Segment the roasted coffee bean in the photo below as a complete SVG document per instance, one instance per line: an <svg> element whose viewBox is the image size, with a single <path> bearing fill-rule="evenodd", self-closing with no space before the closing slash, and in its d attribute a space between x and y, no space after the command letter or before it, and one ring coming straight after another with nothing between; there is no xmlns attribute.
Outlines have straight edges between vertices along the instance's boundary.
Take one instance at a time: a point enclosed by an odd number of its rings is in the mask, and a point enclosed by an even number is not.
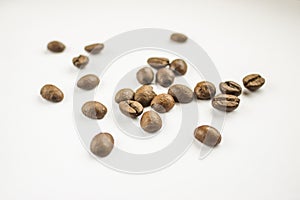
<svg viewBox="0 0 300 200"><path fill-rule="evenodd" d="M105 157L109 155L111 152L114 146L114 139L112 135L108 133L99 133L93 138L91 142L90 147L91 152L97 156L101 157Z"/></svg>
<svg viewBox="0 0 300 200"><path fill-rule="evenodd" d="M135 94L133 90L128 88L125 88L120 90L116 93L115 97L115 101L116 103L120 103L121 101L132 100L134 99L134 96Z"/></svg>
<svg viewBox="0 0 300 200"><path fill-rule="evenodd" d="M197 83L196 88L195 86L194 91L195 93L197 98L202 100L206 100L210 99L214 97L216 93L216 89L214 85L210 82L206 81L202 81L202 82Z"/></svg>
<svg viewBox="0 0 300 200"><path fill-rule="evenodd" d="M138 102L136 101L128 100L126 101L121 101L119 104L119 108L122 113L126 116L133 118L135 118L142 114L143 110L143 106Z"/></svg>
<svg viewBox="0 0 300 200"><path fill-rule="evenodd" d="M48 50L49 50L56 53L63 52L65 48L65 45L62 43L58 41L51 41L53 42L49 42L47 46Z"/></svg>
<svg viewBox="0 0 300 200"><path fill-rule="evenodd" d="M89 60L89 59L88 57L83 55L79 55L78 57L74 57L72 61L75 67L76 66L78 68L83 68L88 64Z"/></svg>
<svg viewBox="0 0 300 200"><path fill-rule="evenodd" d="M146 85L151 84L154 79L154 74L153 70L149 67L145 67L141 68L136 74L136 77L139 83L143 85Z"/></svg>
<svg viewBox="0 0 300 200"><path fill-rule="evenodd" d="M153 133L156 132L161 129L162 125L162 121L160 115L153 111L148 111L143 114L141 119L140 122L141 128L145 131L149 133Z"/></svg>
<svg viewBox="0 0 300 200"><path fill-rule="evenodd" d="M215 96L212 101L212 106L217 109L221 111L223 111L230 112L234 110L239 106L240 100L237 96L233 95L225 94L220 94L216 96Z"/></svg>
<svg viewBox="0 0 300 200"><path fill-rule="evenodd" d="M85 46L85 47L84 49L88 52L92 54L97 54L101 52L104 47L104 44L100 43L97 43L93 44Z"/></svg>
<svg viewBox="0 0 300 200"><path fill-rule="evenodd" d="M224 81L226 82L221 82L219 85L220 91L224 94L229 94L233 95L238 96L241 94L242 90L241 86L237 83L232 81Z"/></svg>
<svg viewBox="0 0 300 200"><path fill-rule="evenodd" d="M155 97L154 98L151 103L151 107L156 111L160 113L164 113L169 111L174 107L175 103L175 102L172 96L168 94L160 94Z"/></svg>
<svg viewBox="0 0 300 200"><path fill-rule="evenodd" d="M86 102L82 107L82 113L87 117L93 119L103 119L107 112L107 108L102 104L100 102L94 101L88 101L90 102Z"/></svg>
<svg viewBox="0 0 300 200"><path fill-rule="evenodd" d="M148 64L152 67L156 69L158 69L166 67L168 64L169 66L169 59L160 57L151 57L153 58L149 58L147 61Z"/></svg>
<svg viewBox="0 0 300 200"><path fill-rule="evenodd" d="M186 41L188 38L187 36L181 33L173 33L170 37L170 39L176 42L182 43Z"/></svg>
<svg viewBox="0 0 300 200"><path fill-rule="evenodd" d="M222 138L221 135L218 130L213 127L206 125L202 125L204 126L199 126L199 127L195 129L194 134L195 138L199 141L206 145L213 147L217 146L221 141Z"/></svg>
<svg viewBox="0 0 300 200"><path fill-rule="evenodd" d="M173 60L170 65L170 69L173 70L176 75L182 75L186 74L187 70L187 65L185 61L181 59L175 59L177 60Z"/></svg>
<svg viewBox="0 0 300 200"><path fill-rule="evenodd" d="M243 83L246 88L251 91L255 91L264 85L265 81L265 79L258 74L249 74L251 75L247 75L243 80Z"/></svg>
<svg viewBox="0 0 300 200"><path fill-rule="evenodd" d="M151 102L156 95L157 94L153 91L153 87L149 85L144 85L142 86L136 90L136 92L134 96L134 100L137 101L143 105L143 107L145 107L149 106Z"/></svg>
<svg viewBox="0 0 300 200"><path fill-rule="evenodd" d="M167 68L161 68L163 69L159 69L156 74L156 82L160 85L164 87L168 87L173 84L175 77L175 75L173 71Z"/></svg>
<svg viewBox="0 0 300 200"><path fill-rule="evenodd" d="M63 100L64 96L63 92L57 87L53 85L49 84L48 84L44 86L43 86L40 91L40 95L45 99L52 102L61 102Z"/></svg>
<svg viewBox="0 0 300 200"><path fill-rule="evenodd" d="M100 81L100 80L97 76L92 74L87 74L89 75L86 75L80 78L77 83L77 86L82 89L87 90L91 90L95 88L95 87L99 85Z"/></svg>
<svg viewBox="0 0 300 200"><path fill-rule="evenodd" d="M188 103L192 101L194 95L192 90L186 86L184 85L178 84L174 84L176 85L173 85L169 88L168 93L169 94L173 97L176 102L183 103Z"/></svg>

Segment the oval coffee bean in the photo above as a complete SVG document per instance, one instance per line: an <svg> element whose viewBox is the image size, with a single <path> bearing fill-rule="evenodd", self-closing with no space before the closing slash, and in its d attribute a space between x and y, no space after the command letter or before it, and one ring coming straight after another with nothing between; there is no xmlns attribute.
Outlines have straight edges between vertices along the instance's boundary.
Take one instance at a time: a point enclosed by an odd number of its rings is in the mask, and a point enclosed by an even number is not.
<svg viewBox="0 0 300 200"><path fill-rule="evenodd" d="M97 43L93 44L85 46L85 47L84 49L88 52L92 54L97 54L101 52L104 47L104 44L100 43Z"/></svg>
<svg viewBox="0 0 300 200"><path fill-rule="evenodd" d="M79 55L78 57L74 57L72 60L72 61L75 67L76 66L78 68L83 68L88 64L89 60L89 59L88 57L83 55Z"/></svg>
<svg viewBox="0 0 300 200"><path fill-rule="evenodd" d="M229 94L233 95L238 96L241 94L242 90L241 86L237 83L232 81L224 81L226 82L221 82L219 85L220 91L224 94Z"/></svg>
<svg viewBox="0 0 300 200"><path fill-rule="evenodd" d="M161 118L156 112L152 111L148 111L143 114L141 119L140 122L141 128L145 131L149 133L153 133L156 132L161 129L162 125L162 121Z"/></svg>
<svg viewBox="0 0 300 200"><path fill-rule="evenodd" d="M141 68L136 74L136 77L139 83L143 85L146 85L151 84L154 79L154 74L153 70L149 67L145 67Z"/></svg>
<svg viewBox="0 0 300 200"><path fill-rule="evenodd" d="M182 75L186 74L187 70L187 65L185 61L181 59L175 59L177 60L173 60L170 65L170 69L173 70L176 75Z"/></svg>
<svg viewBox="0 0 300 200"><path fill-rule="evenodd" d="M156 111L160 113L164 113L169 111L174 107L175 103L175 102L172 96L168 94L160 94L155 97L154 98L151 103L151 107Z"/></svg>
<svg viewBox="0 0 300 200"><path fill-rule="evenodd" d="M82 113L87 117L93 119L103 119L107 112L107 108L102 104L100 102L94 101L88 101L90 102L86 102L82 107Z"/></svg>
<svg viewBox="0 0 300 200"><path fill-rule="evenodd" d="M65 45L62 43L58 41L52 41L50 42L49 42L47 46L48 50L49 50L55 53L63 52L65 48Z"/></svg>
<svg viewBox="0 0 300 200"><path fill-rule="evenodd" d="M136 101L128 100L126 101L121 101L119 104L119 108L122 113L126 116L133 118L135 118L142 114L143 110L143 106L138 102Z"/></svg>
<svg viewBox="0 0 300 200"><path fill-rule="evenodd" d="M168 87L173 84L175 77L175 75L173 71L167 68L161 68L163 69L159 69L156 74L156 82L163 87Z"/></svg>
<svg viewBox="0 0 300 200"><path fill-rule="evenodd" d="M169 66L169 60L168 58L156 57L151 57L153 58L149 58L147 61L148 64L152 67L156 69L158 69L166 67L168 64Z"/></svg>
<svg viewBox="0 0 300 200"><path fill-rule="evenodd" d="M174 84L176 85L173 85L169 88L168 93L169 94L173 97L176 102L183 103L188 103L192 101L194 95L192 90L186 86L184 85L178 84Z"/></svg>
<svg viewBox="0 0 300 200"><path fill-rule="evenodd" d="M181 33L173 33L170 37L170 39L176 42L182 43L186 41L188 38L187 36Z"/></svg>
<svg viewBox="0 0 300 200"><path fill-rule="evenodd" d="M63 92L57 87L53 85L49 84L48 84L44 86L43 86L40 91L40 95L45 99L52 102L61 102L63 100L64 96Z"/></svg>
<svg viewBox="0 0 300 200"><path fill-rule="evenodd" d="M121 101L132 100L134 99L134 96L135 94L133 90L129 88L125 88L120 90L116 93L115 97L115 101L116 103L120 103Z"/></svg>
<svg viewBox="0 0 300 200"><path fill-rule="evenodd" d="M195 86L194 91L195 93L197 98L203 100L208 100L215 96L216 92L216 88L215 88L214 84L213 84L210 82L206 81L202 81L202 82L197 83L196 88Z"/></svg>
<svg viewBox="0 0 300 200"><path fill-rule="evenodd" d="M249 74L251 75L247 75L243 80L243 83L246 88L251 91L254 91L258 89L262 86L264 85L265 81L265 79L258 74Z"/></svg>
<svg viewBox="0 0 300 200"><path fill-rule="evenodd" d="M151 102L156 95L157 94L153 91L153 87L149 85L144 85L142 86L136 90L136 92L134 96L134 100L137 101L143 105L143 107L145 107L149 106Z"/></svg>
<svg viewBox="0 0 300 200"><path fill-rule="evenodd" d="M240 100L237 96L233 95L225 94L220 94L216 96L215 96L212 101L212 106L217 109L221 111L223 111L230 112L234 110L239 106Z"/></svg>
<svg viewBox="0 0 300 200"><path fill-rule="evenodd" d="M109 155L111 152L114 146L114 139L112 135L108 133L100 133L93 138L91 142L90 147L91 152L97 156L101 157L105 157Z"/></svg>
<svg viewBox="0 0 300 200"><path fill-rule="evenodd" d="M89 75L86 75L80 78L77 83L77 86L82 89L87 90L91 90L95 88L95 87L99 85L100 81L100 80L97 76L92 74L87 74Z"/></svg>
<svg viewBox="0 0 300 200"><path fill-rule="evenodd" d="M213 147L217 146L221 141L222 138L221 135L218 130L213 127L206 125L202 125L204 126L200 126L195 129L194 134L195 138L199 141L206 145Z"/></svg>

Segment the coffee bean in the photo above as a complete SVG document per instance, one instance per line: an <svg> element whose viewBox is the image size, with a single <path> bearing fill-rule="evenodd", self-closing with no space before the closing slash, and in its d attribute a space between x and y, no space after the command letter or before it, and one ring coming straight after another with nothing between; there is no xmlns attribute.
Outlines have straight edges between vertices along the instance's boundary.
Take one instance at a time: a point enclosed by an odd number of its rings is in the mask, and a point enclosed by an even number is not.
<svg viewBox="0 0 300 200"><path fill-rule="evenodd" d="M155 97L154 98L151 103L151 107L156 111L160 113L164 113L169 111L174 107L175 103L175 102L172 96L168 94L160 94Z"/></svg>
<svg viewBox="0 0 300 200"><path fill-rule="evenodd" d="M194 134L195 138L199 141L206 145L213 147L217 146L221 141L222 138L221 135L218 130L213 127L206 125L202 125L204 126L200 126L195 129Z"/></svg>
<svg viewBox="0 0 300 200"><path fill-rule="evenodd" d="M104 44L100 43L97 43L93 44L85 46L85 47L84 49L88 52L92 54L97 54L101 52L104 47Z"/></svg>
<svg viewBox="0 0 300 200"><path fill-rule="evenodd" d="M206 81L202 81L202 82L197 83L196 88L195 86L194 91L195 93L197 98L202 100L206 100L210 99L215 96L216 92L216 88L215 88L214 84L213 84L210 82Z"/></svg>
<svg viewBox="0 0 300 200"><path fill-rule="evenodd" d="M226 82L221 82L219 85L220 91L224 94L229 94L233 95L238 96L241 94L242 90L241 86L237 83L232 81L224 81Z"/></svg>
<svg viewBox="0 0 300 200"><path fill-rule="evenodd" d="M182 43L187 41L186 40L189 38L185 35L180 33L173 33L170 38L172 40L176 42Z"/></svg>
<svg viewBox="0 0 300 200"><path fill-rule="evenodd" d="M58 41L52 41L50 42L49 42L47 46L48 50L49 50L55 53L63 52L65 48L65 45L62 43Z"/></svg>
<svg viewBox="0 0 300 200"><path fill-rule="evenodd" d="M135 94L133 90L129 88L125 88L120 90L116 93L115 97L115 101L116 103L120 103L121 101L132 100L134 99L134 96Z"/></svg>
<svg viewBox="0 0 300 200"><path fill-rule="evenodd" d="M169 88L168 93L169 94L173 97L176 102L183 103L188 103L192 101L194 95L192 90L186 86L184 85L178 84L174 84L176 85L173 85Z"/></svg>
<svg viewBox="0 0 300 200"><path fill-rule="evenodd" d="M157 94L153 91L153 87L149 85L144 85L142 86L136 90L136 92L134 96L134 100L137 101L143 105L143 107L145 107L149 106L151 102L156 95Z"/></svg>
<svg viewBox="0 0 300 200"><path fill-rule="evenodd" d="M150 67L145 67L141 68L136 74L136 77L139 83L143 85L146 85L151 84L154 79L154 73Z"/></svg>
<svg viewBox="0 0 300 200"><path fill-rule="evenodd" d="M216 96L215 96L212 101L212 106L217 109L221 111L223 111L230 112L234 110L239 106L240 100L237 96L233 95L225 94L220 94Z"/></svg>
<svg viewBox="0 0 300 200"><path fill-rule="evenodd" d="M52 102L61 102L63 100L64 96L63 92L57 87L53 85L49 84L48 84L44 86L43 86L40 91L40 95L45 99Z"/></svg>
<svg viewBox="0 0 300 200"><path fill-rule="evenodd" d="M108 133L101 133L99 134L98 134L93 138L91 142L90 147L91 152L97 156L101 157L105 157L109 155L111 152L114 146L114 139L112 135Z"/></svg>
<svg viewBox="0 0 300 200"><path fill-rule="evenodd" d="M135 118L142 114L143 110L143 106L138 102L136 101L128 100L126 101L121 101L119 104L119 108L122 113L126 116L133 118Z"/></svg>
<svg viewBox="0 0 300 200"><path fill-rule="evenodd" d="M187 65L185 61L181 59L175 59L177 60L173 60L170 65L170 69L173 70L176 75L182 75L186 74L187 70Z"/></svg>
<svg viewBox="0 0 300 200"><path fill-rule="evenodd" d="M156 132L161 129L162 125L162 121L161 118L156 112L152 111L146 111L142 116L141 121L140 119L140 124L143 130L149 133L153 133Z"/></svg>
<svg viewBox="0 0 300 200"><path fill-rule="evenodd" d="M160 85L164 87L168 87L172 84L173 84L175 77L175 75L173 71L167 68L161 68L163 69L159 69L156 74L156 82Z"/></svg>
<svg viewBox="0 0 300 200"><path fill-rule="evenodd" d="M95 88L95 87L99 85L100 81L100 80L97 76L92 74L87 74L89 75L86 75L80 78L77 83L77 86L82 89L87 90L91 90Z"/></svg>
<svg viewBox="0 0 300 200"><path fill-rule="evenodd" d="M153 58L149 58L147 61L148 64L152 67L156 69L158 69L166 67L168 64L169 66L169 59L160 57L151 57Z"/></svg>
<svg viewBox="0 0 300 200"><path fill-rule="evenodd" d="M243 83L246 88L251 91L255 91L264 85L265 81L265 79L258 74L249 74L251 75L247 75L243 80Z"/></svg>
<svg viewBox="0 0 300 200"><path fill-rule="evenodd" d="M88 101L90 102L86 102L82 107L82 113L87 117L93 119L103 119L107 112L107 108L102 104L100 102L94 101Z"/></svg>
<svg viewBox="0 0 300 200"><path fill-rule="evenodd" d="M88 64L89 60L89 59L88 57L83 55L79 55L78 57L74 57L72 61L75 67L76 66L78 68L83 68Z"/></svg>

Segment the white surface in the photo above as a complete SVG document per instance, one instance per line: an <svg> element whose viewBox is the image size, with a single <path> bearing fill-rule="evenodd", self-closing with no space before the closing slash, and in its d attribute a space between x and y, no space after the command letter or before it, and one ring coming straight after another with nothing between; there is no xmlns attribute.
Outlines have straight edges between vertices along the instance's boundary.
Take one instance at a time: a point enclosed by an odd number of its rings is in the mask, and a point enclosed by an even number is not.
<svg viewBox="0 0 300 200"><path fill-rule="evenodd" d="M0 50L2 73L0 81L2 96L1 100L0 167L0 199L10 200L15 199L47 200L60 199L180 199L289 199L296 200L300 199L299 185L300 177L299 135L298 78L300 71L300 1L295 0L243 1L236 0L198 1L137 1L55 1L43 2L2 0L0 4L1 46ZM217 148L204 160L198 160L199 148L195 145L176 163L170 167L157 173L145 175L131 175L118 173L101 165L84 150L74 129L72 113L72 94L77 71L71 64L71 58L82 52L83 46L94 41L104 41L112 36L125 31L145 27L165 28L185 33L202 46L213 60L223 79L241 80L244 75L251 72L260 72L266 79L266 85L257 93L242 97L241 105L237 111L228 115L223 131L224 137L221 145ZM40 99L39 91L44 83L56 83L65 93L65 100L59 104L51 104ZM62 40L68 47L63 54L53 54L46 51L47 42L54 39ZM207 104L206 109L211 109Z"/></svg>

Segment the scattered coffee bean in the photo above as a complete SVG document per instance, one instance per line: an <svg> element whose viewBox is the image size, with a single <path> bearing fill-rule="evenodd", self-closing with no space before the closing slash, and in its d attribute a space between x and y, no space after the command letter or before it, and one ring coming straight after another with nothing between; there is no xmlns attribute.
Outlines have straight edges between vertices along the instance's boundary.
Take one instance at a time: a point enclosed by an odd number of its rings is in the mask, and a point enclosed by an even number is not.
<svg viewBox="0 0 300 200"><path fill-rule="evenodd" d="M132 100L134 99L134 96L135 94L133 90L128 88L125 88L120 90L116 93L115 97L115 101L116 103L120 103L121 101Z"/></svg>
<svg viewBox="0 0 300 200"><path fill-rule="evenodd" d="M104 44L100 43L96 43L94 44L93 44L85 46L85 47L84 49L88 52L92 54L96 54L100 53L103 48L104 48Z"/></svg>
<svg viewBox="0 0 300 200"><path fill-rule="evenodd" d="M88 101L90 102L86 102L82 107L82 113L87 117L93 119L103 119L107 112L107 108L102 104L100 102L94 101Z"/></svg>
<svg viewBox="0 0 300 200"><path fill-rule="evenodd" d="M239 106L240 100L237 96L233 95L225 94L220 94L216 96L215 96L212 101L212 106L217 109L221 111L223 111L230 112L234 110Z"/></svg>
<svg viewBox="0 0 300 200"><path fill-rule="evenodd" d="M156 69L158 69L166 67L168 64L169 66L169 59L160 57L151 57L153 58L149 58L147 61L148 64L152 67Z"/></svg>
<svg viewBox="0 0 300 200"><path fill-rule="evenodd" d="M65 45L62 43L58 41L51 41L53 42L49 42L47 46L48 50L49 50L56 53L63 52L65 48Z"/></svg>
<svg viewBox="0 0 300 200"><path fill-rule="evenodd" d="M82 89L87 90L91 90L95 88L95 87L99 85L100 81L100 80L97 76L92 74L87 74L89 75L86 75L80 78L77 83L77 86Z"/></svg>
<svg viewBox="0 0 300 200"><path fill-rule="evenodd" d="M208 100L215 96L216 92L216 88L215 88L214 84L213 84L210 82L206 81L202 81L202 82L197 83L196 88L195 86L194 91L195 93L197 98L203 100Z"/></svg>
<svg viewBox="0 0 300 200"><path fill-rule="evenodd" d="M48 84L44 86L43 86L40 91L40 95L45 99L52 102L61 102L63 100L64 96L63 92L57 87L53 85L49 84Z"/></svg>
<svg viewBox="0 0 300 200"><path fill-rule="evenodd" d="M173 71L167 68L161 68L163 69L159 69L156 74L156 82L160 85L164 87L168 87L172 84L173 84L175 77L175 75Z"/></svg>
<svg viewBox="0 0 300 200"><path fill-rule="evenodd" d="M168 94L160 94L155 97L154 98L151 103L151 107L156 111L160 113L164 113L169 111L174 107L175 103L175 102L172 96Z"/></svg>
<svg viewBox="0 0 300 200"><path fill-rule="evenodd" d="M192 90L186 86L184 85L178 84L174 84L176 85L173 85L169 88L168 93L169 94L173 97L176 102L183 103L188 103L192 101L194 95Z"/></svg>
<svg viewBox="0 0 300 200"><path fill-rule="evenodd" d="M255 91L264 85L265 81L265 79L258 74L249 74L251 75L247 75L243 80L243 83L246 88L251 91Z"/></svg>
<svg viewBox="0 0 300 200"><path fill-rule="evenodd" d="M154 73L150 67L144 67L142 68L137 72L136 77L139 83L143 85L146 85L151 84L154 79Z"/></svg>
<svg viewBox="0 0 300 200"><path fill-rule="evenodd" d="M143 105L143 107L145 107L149 106L151 102L156 95L157 94L153 91L153 87L149 85L144 85L137 89L137 90L134 96L134 100L137 101Z"/></svg>
<svg viewBox="0 0 300 200"><path fill-rule="evenodd" d="M241 86L237 83L232 81L224 81L226 82L221 82L219 85L220 91L224 94L229 94L233 95L238 96L241 94L242 90Z"/></svg>
<svg viewBox="0 0 300 200"><path fill-rule="evenodd" d="M91 152L97 156L101 157L105 157L109 155L111 152L114 146L114 139L112 135L108 133L100 133L93 138L91 142L90 147Z"/></svg>
<svg viewBox="0 0 300 200"><path fill-rule="evenodd" d="M187 65L185 61L181 59L175 59L177 60L173 60L170 65L170 69L173 70L176 75L182 75L186 74L187 70Z"/></svg>
<svg viewBox="0 0 300 200"><path fill-rule="evenodd" d="M79 55L78 57L74 57L72 61L75 67L76 66L78 68L83 68L88 64L89 60L89 59L88 57L83 55Z"/></svg>
<svg viewBox="0 0 300 200"><path fill-rule="evenodd" d="M213 147L217 146L221 141L222 138L221 135L218 130L213 127L206 125L202 125L204 126L199 126L199 127L195 129L194 134L195 138L199 141L206 145Z"/></svg>
<svg viewBox="0 0 300 200"><path fill-rule="evenodd" d="M184 42L189 38L185 35L180 33L173 33L170 38L172 40L176 42L183 43Z"/></svg>
<svg viewBox="0 0 300 200"><path fill-rule="evenodd" d="M141 121L140 119L140 124L143 130L149 133L153 133L156 132L161 129L162 125L162 121L161 118L156 112L152 111L146 111L142 116Z"/></svg>
<svg viewBox="0 0 300 200"><path fill-rule="evenodd" d="M130 100L126 100L128 101L121 101L119 104L119 108L122 113L126 116L133 118L135 118L142 114L143 112L143 107L139 102Z"/></svg>

